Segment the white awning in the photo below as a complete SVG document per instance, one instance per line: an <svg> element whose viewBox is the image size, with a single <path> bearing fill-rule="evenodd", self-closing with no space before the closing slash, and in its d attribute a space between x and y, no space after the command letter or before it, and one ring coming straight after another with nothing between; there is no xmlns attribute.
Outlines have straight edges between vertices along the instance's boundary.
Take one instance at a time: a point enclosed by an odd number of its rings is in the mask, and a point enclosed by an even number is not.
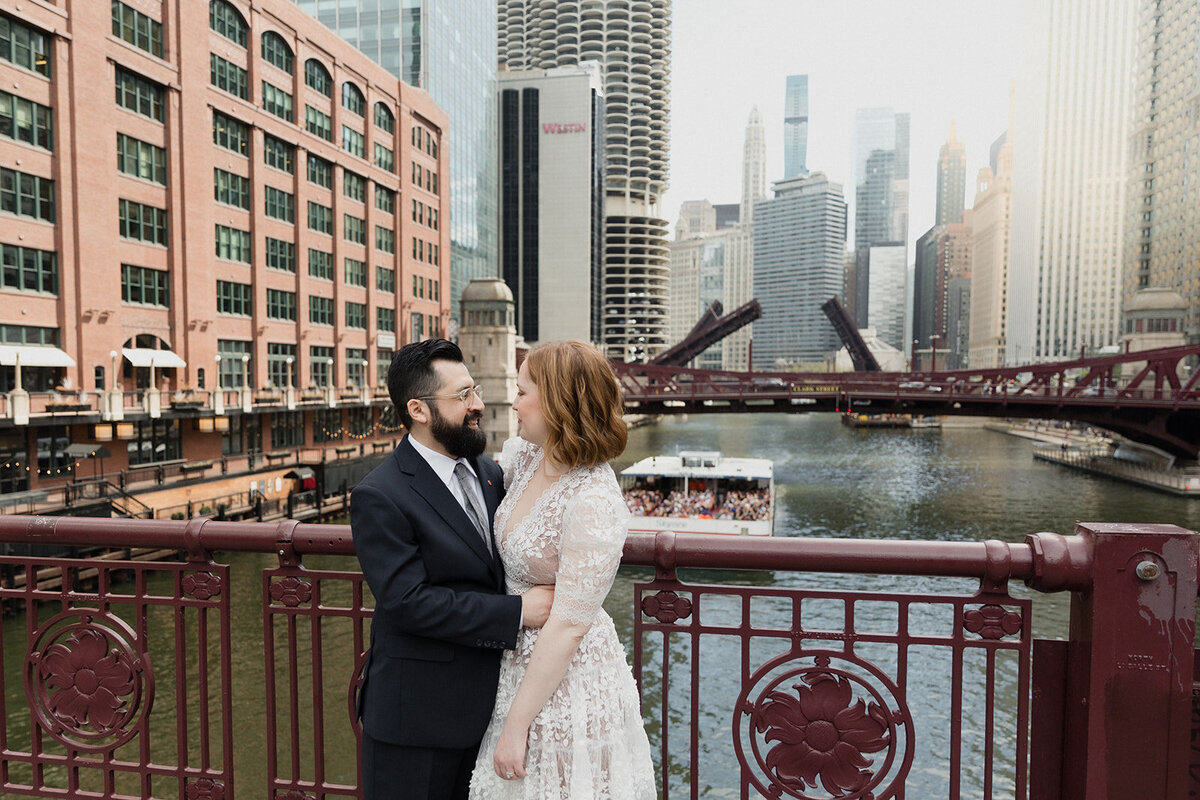
<svg viewBox="0 0 1200 800"><path fill-rule="evenodd" d="M145 348L123 348L122 352L125 358L135 367L178 368L186 367L186 362L171 350L160 350Z"/></svg>
<svg viewBox="0 0 1200 800"><path fill-rule="evenodd" d="M20 345L0 345L0 365L14 366L19 354L21 367L73 367L77 363L64 351L54 346Z"/></svg>

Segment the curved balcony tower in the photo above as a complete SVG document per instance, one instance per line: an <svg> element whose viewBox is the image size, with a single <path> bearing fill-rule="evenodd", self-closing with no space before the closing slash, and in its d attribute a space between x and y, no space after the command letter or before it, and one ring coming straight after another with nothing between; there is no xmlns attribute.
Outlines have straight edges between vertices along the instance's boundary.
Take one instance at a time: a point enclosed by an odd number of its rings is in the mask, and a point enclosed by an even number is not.
<svg viewBox="0 0 1200 800"><path fill-rule="evenodd" d="M668 155L671 0L498 0L498 46L500 63L511 69L548 69L593 60L603 66L605 101L604 127L601 138L605 160L606 205L604 231L605 260L603 345L608 355L625 360L645 360L666 347L668 295L667 222L659 217L658 202L667 185Z"/></svg>

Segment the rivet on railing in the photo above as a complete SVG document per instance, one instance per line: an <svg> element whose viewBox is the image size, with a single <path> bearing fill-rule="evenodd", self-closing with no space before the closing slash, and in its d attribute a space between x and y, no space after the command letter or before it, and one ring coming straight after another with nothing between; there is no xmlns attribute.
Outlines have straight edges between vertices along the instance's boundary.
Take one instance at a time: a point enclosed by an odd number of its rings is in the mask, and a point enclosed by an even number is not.
<svg viewBox="0 0 1200 800"><path fill-rule="evenodd" d="M1137 577L1143 581L1151 581L1157 578L1160 573L1160 567L1154 562L1149 560L1145 560L1136 565L1135 572Z"/></svg>

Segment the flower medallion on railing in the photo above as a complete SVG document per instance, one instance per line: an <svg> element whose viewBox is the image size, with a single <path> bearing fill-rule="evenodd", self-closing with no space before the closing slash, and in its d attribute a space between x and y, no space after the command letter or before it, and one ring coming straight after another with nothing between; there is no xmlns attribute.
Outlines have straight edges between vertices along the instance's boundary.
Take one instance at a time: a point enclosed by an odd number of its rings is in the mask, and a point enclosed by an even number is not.
<svg viewBox="0 0 1200 800"><path fill-rule="evenodd" d="M185 800L224 800L225 794L225 785L221 782L206 778L202 778L188 783L185 789Z"/></svg>
<svg viewBox="0 0 1200 800"><path fill-rule="evenodd" d="M286 576L270 584L269 593L273 602L281 603L285 606L293 608L309 601L312 595L312 587L308 581L292 576Z"/></svg>
<svg viewBox="0 0 1200 800"><path fill-rule="evenodd" d="M754 675L739 699L735 718L738 758L750 771L752 784L765 796L776 798L786 796L809 800L847 798L865 800L890 794L890 788L901 786L912 760L911 731L908 711L898 702L896 685L870 663L841 653L787 654L768 663ZM883 794L872 793L887 781Z"/></svg>
<svg viewBox="0 0 1200 800"><path fill-rule="evenodd" d="M1018 633L1022 629L1023 621L1021 615L1017 612L1006 609L1002 606L994 604L987 604L978 608L966 610L963 615L963 626L965 630L977 634L983 639L996 640Z"/></svg>
<svg viewBox="0 0 1200 800"><path fill-rule="evenodd" d="M692 603L689 598L677 595L674 591L661 591L655 594L643 596L641 604L641 609L644 614L655 619L664 624L672 624L678 620L688 618L692 612Z"/></svg>
<svg viewBox="0 0 1200 800"><path fill-rule="evenodd" d="M148 706L153 686L148 655L140 650L138 636L121 620L94 609L67 611L47 621L31 639L33 643L26 657L25 686L27 699L35 719L52 736L68 746L84 750L106 750L124 743L135 735L137 722L143 710L143 692Z"/></svg>
<svg viewBox="0 0 1200 800"><path fill-rule="evenodd" d="M196 572L186 575L183 579L181 585L184 593L198 600L207 600L220 595L222 590L222 580L220 576L207 572Z"/></svg>

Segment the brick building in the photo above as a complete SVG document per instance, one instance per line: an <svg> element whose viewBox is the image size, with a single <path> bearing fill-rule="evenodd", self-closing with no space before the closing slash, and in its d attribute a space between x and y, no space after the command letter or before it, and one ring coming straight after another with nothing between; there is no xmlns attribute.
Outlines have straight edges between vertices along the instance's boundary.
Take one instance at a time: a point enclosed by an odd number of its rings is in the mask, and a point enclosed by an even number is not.
<svg viewBox="0 0 1200 800"><path fill-rule="evenodd" d="M423 91L402 83L287 0L167 3L160 0L29 0L0 13L0 495L52 484L73 474L69 445L108 440L112 456L104 471L160 462L205 459L334 443L380 435L386 369L393 349L405 341L444 334L450 310L446 116Z"/></svg>

